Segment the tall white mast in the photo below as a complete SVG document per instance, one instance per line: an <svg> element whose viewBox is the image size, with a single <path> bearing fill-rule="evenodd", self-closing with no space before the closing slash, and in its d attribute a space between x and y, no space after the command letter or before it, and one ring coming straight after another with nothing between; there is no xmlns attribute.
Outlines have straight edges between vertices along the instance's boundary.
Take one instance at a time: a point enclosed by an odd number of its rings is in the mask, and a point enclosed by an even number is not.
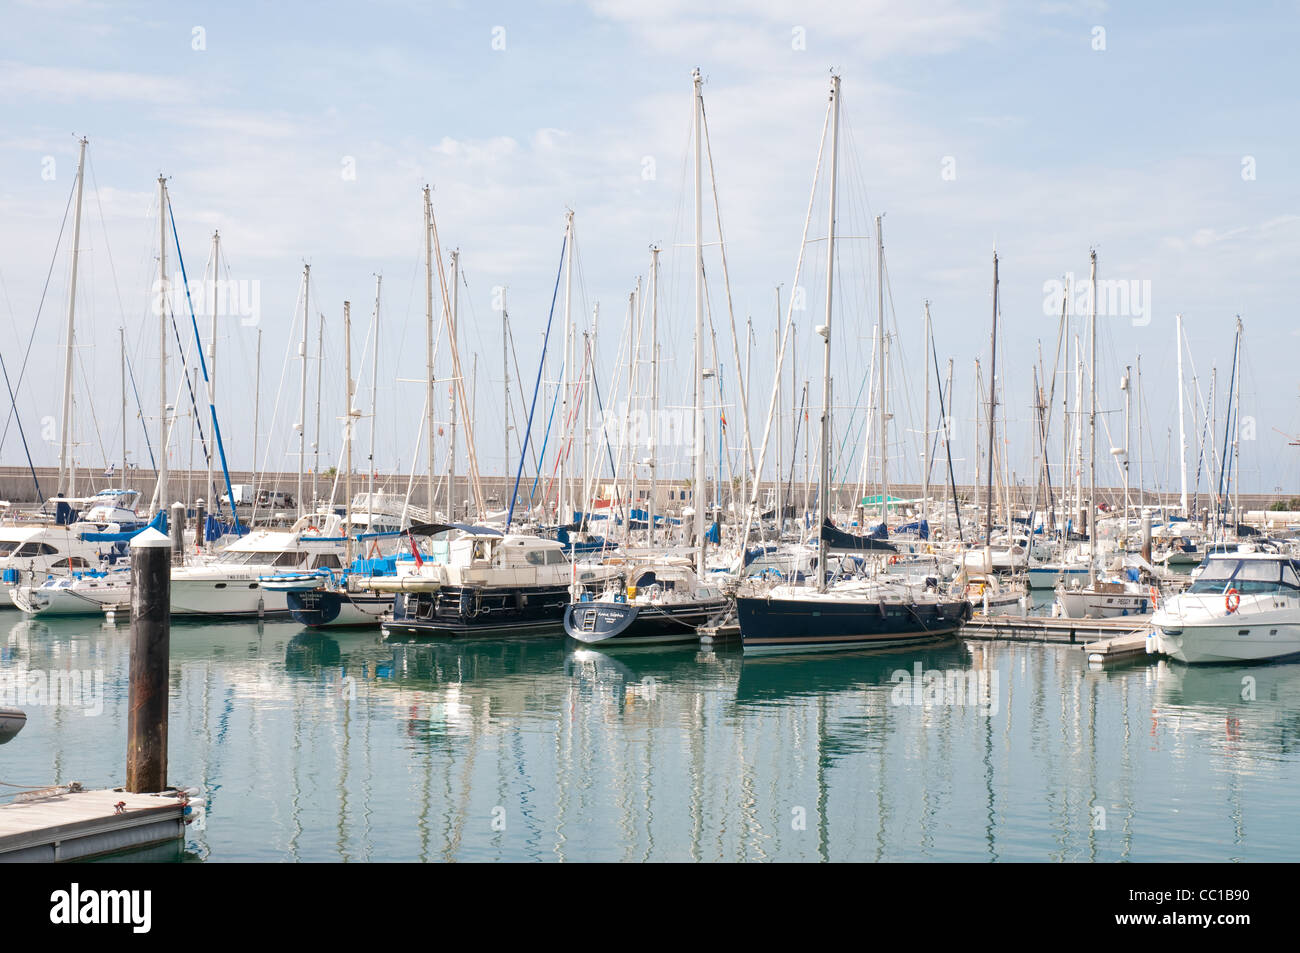
<svg viewBox="0 0 1300 953"><path fill-rule="evenodd" d="M782 490L783 464L784 424L782 420L783 407L782 402L782 378L778 367L775 377L774 389L775 393L776 432L775 515L778 536L784 525L784 495ZM777 324L774 330L774 354L780 354L781 334L781 285L775 287Z"/></svg>
<svg viewBox="0 0 1300 953"><path fill-rule="evenodd" d="M352 495L352 444L354 415L353 408L353 383L351 373L350 314L350 301L344 301L343 306L345 365L345 405L344 438L346 447L345 454L345 513L344 530L346 538L346 563L350 567L353 557L353 547L351 515Z"/></svg>
<svg viewBox="0 0 1300 953"><path fill-rule="evenodd" d="M126 359L124 329L119 327L120 351L121 405L121 424L122 428L121 441L121 474L119 482L119 488L126 489L127 463L127 407L126 384Z"/></svg>
<svg viewBox="0 0 1300 953"><path fill-rule="evenodd" d="M1089 373L1090 393L1089 428L1090 432L1090 476L1087 524L1089 541L1090 567L1090 585L1095 587L1096 581L1097 534L1096 527L1096 477L1095 472L1096 424L1096 252L1092 249L1090 256L1090 357Z"/></svg>
<svg viewBox="0 0 1300 953"><path fill-rule="evenodd" d="M1075 445L1073 457L1074 473L1074 503L1072 518L1082 515L1083 505L1082 472L1083 440L1083 366L1082 347L1079 335L1076 333L1074 342L1075 346L1075 420L1074 427ZM1088 527L1084 526L1081 531L1086 531Z"/></svg>
<svg viewBox="0 0 1300 953"><path fill-rule="evenodd" d="M564 348L561 372L561 415L562 427L568 427L569 414L571 368L573 356L572 291L573 225L574 213L570 209L566 214L566 226ZM570 517L568 478L569 474L565 462L568 434L564 433L560 444L558 466L559 480L557 521L562 524L567 523Z"/></svg>
<svg viewBox="0 0 1300 953"><path fill-rule="evenodd" d="M651 246L651 399L650 446L648 456L650 463L650 478L649 501L647 509L648 544L653 547L655 539L655 517L657 490L657 471L659 399L658 348L657 322L659 246Z"/></svg>
<svg viewBox="0 0 1300 953"><path fill-rule="evenodd" d="M1144 421L1143 406L1143 393L1141 367L1141 357L1139 353L1136 358L1137 388L1136 396L1137 406L1137 427L1138 433L1137 448L1138 470L1138 507L1139 515L1143 515L1145 506L1144 481L1143 425Z"/></svg>
<svg viewBox="0 0 1300 953"><path fill-rule="evenodd" d="M1182 328L1182 314L1176 315L1176 336L1179 424L1180 470L1180 503L1183 516L1188 517L1189 503L1187 481L1187 468L1186 464L1187 444L1185 424Z"/></svg>
<svg viewBox="0 0 1300 953"><path fill-rule="evenodd" d="M87 138L83 136L79 141L79 158L77 172L71 271L69 290L62 417L60 446L58 492L69 497L75 495L75 488L70 477L69 460L73 396L75 331L75 315L79 254L79 241L82 217L82 202L84 183L84 167Z"/></svg>
<svg viewBox="0 0 1300 953"><path fill-rule="evenodd" d="M1239 458L1241 426L1240 418L1241 368L1241 355L1240 340L1243 334L1243 326L1239 315L1236 315L1236 345L1234 349L1236 356L1236 364L1234 370L1235 391L1233 396L1234 404L1233 420L1234 424L1234 436L1232 448L1233 458L1232 472L1233 478L1230 488L1234 495L1235 504L1234 508L1233 525L1234 536L1239 532L1237 528L1241 518L1240 489L1240 462Z"/></svg>
<svg viewBox="0 0 1300 953"><path fill-rule="evenodd" d="M925 366L925 387L923 441L922 502L922 523L928 523L928 507L930 464L930 442L929 437L930 407L930 320L929 299L924 302L924 339L922 353Z"/></svg>
<svg viewBox="0 0 1300 953"><path fill-rule="evenodd" d="M697 67L693 72L693 103L695 202L695 245L694 268L695 310L694 422L695 461L693 485L694 528L697 545L696 570L701 577L705 574L705 468L704 397L704 365L702 201L701 181L702 175L701 121L702 105L702 75Z"/></svg>
<svg viewBox="0 0 1300 953"><path fill-rule="evenodd" d="M306 405L307 383L307 363L309 332L309 309L310 265L305 263L303 277L303 315L302 338L300 349L301 378L300 383L300 400L298 417L299 443L297 485L298 517L302 517L305 511L304 498L304 473L306 450Z"/></svg>
<svg viewBox="0 0 1300 953"><path fill-rule="evenodd" d="M588 391L595 372L595 359L596 337L599 321L599 300L593 304L592 328L589 335L584 332L584 354L583 365L586 369L582 405L584 416L582 447L582 463L583 469L580 490L580 508L585 522L588 513L589 505L588 483L590 476L589 469L591 462L589 458L593 403L588 397ZM635 482L635 461L633 460L633 478ZM630 533L630 512L627 525Z"/></svg>
<svg viewBox="0 0 1300 953"><path fill-rule="evenodd" d="M630 511L635 504L636 490L636 448L633 435L637 435L633 425L636 390L635 372L636 368L636 354L639 338L637 290L629 291L628 306L627 393L625 435L619 456L619 472L623 470L624 454L629 465L626 489L628 504L628 517L625 523L623 537L625 546L631 543L631 522Z"/></svg>
<svg viewBox="0 0 1300 953"><path fill-rule="evenodd" d="M1121 381L1121 388L1125 397L1125 409L1123 459L1124 492L1123 529L1121 539L1122 545L1128 532L1128 523L1130 503L1131 411L1131 402L1130 369L1127 365L1125 374Z"/></svg>
<svg viewBox="0 0 1300 953"><path fill-rule="evenodd" d="M167 372L167 335L169 292L166 268L166 231L167 197L165 179L161 174L158 178L159 192L159 224L160 246L159 269L159 321L160 339L159 366L160 370L159 415L159 429L158 504L165 512L169 506L168 463Z"/></svg>
<svg viewBox="0 0 1300 953"><path fill-rule="evenodd" d="M217 326L217 291L219 279L218 267L220 248L219 232L214 230L212 240L212 274L210 324L210 333L207 351L208 396L210 405L215 406L215 361ZM213 459L215 451L215 434L212 434L206 454L207 466L204 494L209 504L209 512L213 508L211 504L215 494L213 480Z"/></svg>
<svg viewBox="0 0 1300 953"><path fill-rule="evenodd" d="M373 320L372 361L371 414L370 439L368 462L368 487L367 511L370 515L371 529L373 525L375 480L375 442L377 426L377 385L379 338L380 297L381 291L382 275L376 274L375 302Z"/></svg>
<svg viewBox="0 0 1300 953"><path fill-rule="evenodd" d="M991 342L989 397L989 436L987 470L987 496L986 501L985 544L987 548L992 543L994 494L993 477L995 462L995 432L997 397L996 389L997 323L999 307L999 264L997 254L994 250L993 261L994 280L993 285L993 308ZM1012 528L1008 523L1008 535Z"/></svg>
<svg viewBox="0 0 1300 953"><path fill-rule="evenodd" d="M259 328L257 334L255 373L255 386L254 419L252 459L252 471L256 480L257 468L257 449L260 432L260 380L262 329ZM234 506L232 500L232 512Z"/></svg>
<svg viewBox="0 0 1300 953"><path fill-rule="evenodd" d="M510 453L511 413L510 394L508 310L506 306L506 289L502 287L502 340L503 344L504 418L503 422L504 440L503 474L508 480L510 467ZM505 505L509 509L511 504L508 500Z"/></svg>
<svg viewBox="0 0 1300 953"><path fill-rule="evenodd" d="M882 216L878 215L875 222L878 254L878 299L877 352L880 356L879 397L879 418L881 477L880 483L881 501L881 521L888 530L888 473L887 466L888 448L887 375L888 363L886 347L885 318L883 310L884 288L884 261ZM832 169L834 169L835 157L832 153ZM832 189L834 189L834 177L832 173Z"/></svg>
<svg viewBox="0 0 1300 953"><path fill-rule="evenodd" d="M454 523L457 503L456 498L456 445L458 406L457 401L457 388L453 386L450 401L450 436L448 458L448 505L447 509L449 520ZM459 249L450 252L452 276L451 301L451 324L453 340L458 343L459 326L458 319L459 259Z"/></svg>
<svg viewBox="0 0 1300 953"><path fill-rule="evenodd" d="M325 320L325 316L322 311L319 315L318 330L318 348L316 358L318 372L317 377L317 392L314 437L312 445L314 456L312 471L312 501L313 507L319 497L318 482L320 469L321 415L323 376L323 343ZM333 493L338 481L334 481L331 487L331 505L333 502Z"/></svg>
<svg viewBox="0 0 1300 953"><path fill-rule="evenodd" d="M825 592L827 585L827 572L826 567L827 551L826 540L821 528L829 519L830 497L831 372L831 338L836 218L840 77L834 74L831 80L832 124L829 176L829 211L828 220L825 324L818 330L823 338L823 405L821 419L820 476L818 518L818 546L817 585L818 591Z"/></svg>
<svg viewBox="0 0 1300 953"><path fill-rule="evenodd" d="M428 516L431 521L434 517L436 472L435 467L434 361L433 284L432 243L432 215L430 189L427 184L423 189L424 201L424 210L426 317L426 399L427 453L427 473L428 481L427 498Z"/></svg>

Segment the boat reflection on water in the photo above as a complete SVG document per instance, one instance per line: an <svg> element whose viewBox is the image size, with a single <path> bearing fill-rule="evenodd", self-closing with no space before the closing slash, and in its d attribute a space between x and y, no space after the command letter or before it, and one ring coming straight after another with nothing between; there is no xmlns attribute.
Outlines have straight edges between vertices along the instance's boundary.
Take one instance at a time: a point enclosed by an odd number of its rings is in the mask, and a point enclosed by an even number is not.
<svg viewBox="0 0 1300 953"><path fill-rule="evenodd" d="M554 637L451 640L404 635L387 637L382 644L387 657L374 665L371 701L386 701L402 713L403 731L410 739L432 744L452 740L472 744L495 725L551 722L563 708L563 685L560 676L566 643Z"/></svg>
<svg viewBox="0 0 1300 953"><path fill-rule="evenodd" d="M303 632L292 637L286 646L285 653L285 668L287 672L302 673L316 673L321 667L339 665L342 658L341 646L334 638L319 632Z"/></svg>
<svg viewBox="0 0 1300 953"><path fill-rule="evenodd" d="M738 678L742 658L738 645L730 650L698 647L642 645L635 646L624 645L607 652L585 647L573 649L564 660L564 674L584 704L596 699L601 701L600 710L607 714L610 701L616 713L623 714L659 700L664 691L683 697L694 697L704 690L728 692Z"/></svg>
<svg viewBox="0 0 1300 953"><path fill-rule="evenodd" d="M963 643L947 642L879 649L866 649L845 652L763 656L745 655L741 669L737 697L739 703L766 703L798 697L876 688L891 692L902 680L894 678L897 672L904 672L910 680L917 673L972 671L973 655Z"/></svg>
<svg viewBox="0 0 1300 953"><path fill-rule="evenodd" d="M410 687L434 688L451 684L479 683L485 685L495 679L560 669L564 657L565 643L555 637L536 638L482 639L467 641L389 636L383 643L391 652L391 668L387 674L389 680Z"/></svg>
<svg viewBox="0 0 1300 953"><path fill-rule="evenodd" d="M1181 728L1218 735L1226 750L1235 753L1247 751L1275 755L1300 753L1300 662L1214 666L1190 666L1161 660L1155 667L1156 692L1152 718Z"/></svg>

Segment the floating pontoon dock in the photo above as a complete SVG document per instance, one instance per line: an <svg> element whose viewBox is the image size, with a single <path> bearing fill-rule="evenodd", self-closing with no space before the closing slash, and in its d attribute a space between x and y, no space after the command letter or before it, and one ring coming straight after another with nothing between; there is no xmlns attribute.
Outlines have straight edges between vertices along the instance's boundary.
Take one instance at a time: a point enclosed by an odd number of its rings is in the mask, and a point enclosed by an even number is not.
<svg viewBox="0 0 1300 953"><path fill-rule="evenodd" d="M124 851L172 843L180 850L185 830L185 800L169 794L155 795L133 794L120 790L79 791L75 785L57 789L48 794L37 792L18 802L0 805L0 862L51 862L83 860Z"/></svg>
<svg viewBox="0 0 1300 953"><path fill-rule="evenodd" d="M1125 617L1101 619L1077 619L1010 615L987 616L977 613L959 632L958 638L982 640L1028 641L1080 645L1088 654L1089 661L1105 664L1147 655L1147 637L1150 631L1150 622L1139 618Z"/></svg>

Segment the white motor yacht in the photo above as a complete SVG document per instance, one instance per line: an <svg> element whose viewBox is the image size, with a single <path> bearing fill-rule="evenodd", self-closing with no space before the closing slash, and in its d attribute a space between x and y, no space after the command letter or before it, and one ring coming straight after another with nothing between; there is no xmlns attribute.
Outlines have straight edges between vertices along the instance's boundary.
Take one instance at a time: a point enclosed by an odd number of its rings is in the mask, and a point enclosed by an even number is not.
<svg viewBox="0 0 1300 953"><path fill-rule="evenodd" d="M1153 615L1154 637L1159 651L1179 661L1194 663L1265 661L1300 655L1300 565L1288 554L1242 551L1210 554L1189 590L1166 600Z"/></svg>

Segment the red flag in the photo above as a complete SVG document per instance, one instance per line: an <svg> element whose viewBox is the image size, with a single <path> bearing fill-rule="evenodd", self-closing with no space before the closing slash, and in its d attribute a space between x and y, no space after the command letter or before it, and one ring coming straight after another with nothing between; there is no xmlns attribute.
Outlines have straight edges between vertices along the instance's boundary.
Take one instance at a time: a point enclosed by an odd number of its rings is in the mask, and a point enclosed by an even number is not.
<svg viewBox="0 0 1300 953"><path fill-rule="evenodd" d="M422 567L423 561L417 545L413 537L408 534L408 538L410 542L413 555L417 568Z"/></svg>

